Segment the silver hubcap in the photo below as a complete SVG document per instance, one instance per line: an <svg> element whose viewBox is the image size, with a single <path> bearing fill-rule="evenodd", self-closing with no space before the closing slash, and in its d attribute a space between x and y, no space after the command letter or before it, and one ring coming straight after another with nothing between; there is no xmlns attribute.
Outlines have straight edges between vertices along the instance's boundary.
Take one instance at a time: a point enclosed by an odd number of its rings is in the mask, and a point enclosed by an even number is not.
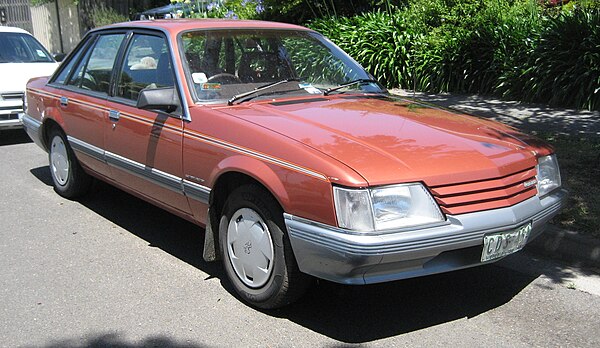
<svg viewBox="0 0 600 348"><path fill-rule="evenodd" d="M274 250L270 232L266 224L263 220L254 210L247 208L242 208L235 212L229 224L227 232L227 244L229 260L235 272L241 281L246 285L253 288L257 288L265 285L268 281L273 269Z"/></svg>
<svg viewBox="0 0 600 348"><path fill-rule="evenodd" d="M59 185L64 186L67 182L69 175L69 163L68 159L66 146L60 136L55 136L52 141L50 151L50 164L52 176Z"/></svg>

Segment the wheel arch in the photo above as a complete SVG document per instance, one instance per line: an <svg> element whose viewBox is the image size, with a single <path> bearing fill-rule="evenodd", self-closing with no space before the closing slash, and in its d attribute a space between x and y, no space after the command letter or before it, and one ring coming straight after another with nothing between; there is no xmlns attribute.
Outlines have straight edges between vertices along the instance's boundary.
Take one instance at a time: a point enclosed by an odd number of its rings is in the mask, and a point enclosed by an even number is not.
<svg viewBox="0 0 600 348"><path fill-rule="evenodd" d="M261 161L242 156L235 156L227 159L220 163L215 170L212 181L213 183L208 202L209 206L204 249L204 258L207 262L219 259L220 252L219 237L218 235L220 218L227 199L232 192L239 187L246 185L255 185L260 187L274 199L284 213L290 201L288 193L282 180L276 172L269 166ZM281 221L283 221L283 215L281 215Z"/></svg>
<svg viewBox="0 0 600 348"><path fill-rule="evenodd" d="M42 124L41 133L42 142L44 145L47 152L49 149L49 143L50 139L49 139L51 131L56 128L60 130L64 133L64 130L58 122L51 118L46 118Z"/></svg>
<svg viewBox="0 0 600 348"><path fill-rule="evenodd" d="M40 132L40 136L47 152L48 151L49 145L49 135L51 130L55 127L59 128L62 132L66 134L64 122L59 112L54 108L47 108L43 114L42 125Z"/></svg>

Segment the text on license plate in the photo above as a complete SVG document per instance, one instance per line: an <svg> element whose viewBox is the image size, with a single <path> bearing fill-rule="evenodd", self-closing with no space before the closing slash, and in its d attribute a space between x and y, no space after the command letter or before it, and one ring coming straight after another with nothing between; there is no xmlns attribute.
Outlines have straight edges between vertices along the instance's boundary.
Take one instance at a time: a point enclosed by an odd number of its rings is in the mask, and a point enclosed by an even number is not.
<svg viewBox="0 0 600 348"><path fill-rule="evenodd" d="M481 258L482 262L493 260L511 254L520 250L525 246L532 230L532 226L531 222L514 230L490 234L484 236L484 241L483 250Z"/></svg>

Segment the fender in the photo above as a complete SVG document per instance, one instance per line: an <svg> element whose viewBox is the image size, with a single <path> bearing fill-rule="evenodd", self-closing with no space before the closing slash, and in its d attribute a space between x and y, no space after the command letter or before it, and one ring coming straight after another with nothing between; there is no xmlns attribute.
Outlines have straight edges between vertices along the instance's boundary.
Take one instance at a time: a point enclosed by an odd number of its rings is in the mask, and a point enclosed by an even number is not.
<svg viewBox="0 0 600 348"><path fill-rule="evenodd" d="M240 155L235 155L224 159L216 166L210 174L209 179L210 187L214 187L218 179L223 175L229 172L238 172L246 175L260 182L278 201L285 212L289 206L290 200L288 191L283 184L281 177L275 172L273 167L280 168L276 166L271 166L261 160L246 156ZM288 172L298 175L299 174L292 171ZM285 169L281 169L281 171L289 171Z"/></svg>
<svg viewBox="0 0 600 348"><path fill-rule="evenodd" d="M61 114L59 110L54 106L49 106L45 108L45 109L41 114L41 120L44 125L49 121L47 120L52 120L58 124L63 130L63 131L67 132L67 127Z"/></svg>

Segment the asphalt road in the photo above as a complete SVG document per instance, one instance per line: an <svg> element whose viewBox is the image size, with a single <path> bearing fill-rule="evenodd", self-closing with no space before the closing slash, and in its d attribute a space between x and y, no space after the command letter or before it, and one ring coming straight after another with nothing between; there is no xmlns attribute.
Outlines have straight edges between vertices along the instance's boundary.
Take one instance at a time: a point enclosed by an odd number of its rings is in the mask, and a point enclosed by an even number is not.
<svg viewBox="0 0 600 348"><path fill-rule="evenodd" d="M0 346L61 347L180 347L235 346L335 347L356 344L367 346L563 346L600 347L600 277L594 271L575 269L522 252L493 265L429 277L378 285L354 287L320 282L297 304L277 311L261 312L242 304L234 295L219 264L204 262L201 257L203 230L106 184L97 184L91 194L79 202L65 200L53 192L47 164L47 155L19 131L0 132L0 330Z"/></svg>

